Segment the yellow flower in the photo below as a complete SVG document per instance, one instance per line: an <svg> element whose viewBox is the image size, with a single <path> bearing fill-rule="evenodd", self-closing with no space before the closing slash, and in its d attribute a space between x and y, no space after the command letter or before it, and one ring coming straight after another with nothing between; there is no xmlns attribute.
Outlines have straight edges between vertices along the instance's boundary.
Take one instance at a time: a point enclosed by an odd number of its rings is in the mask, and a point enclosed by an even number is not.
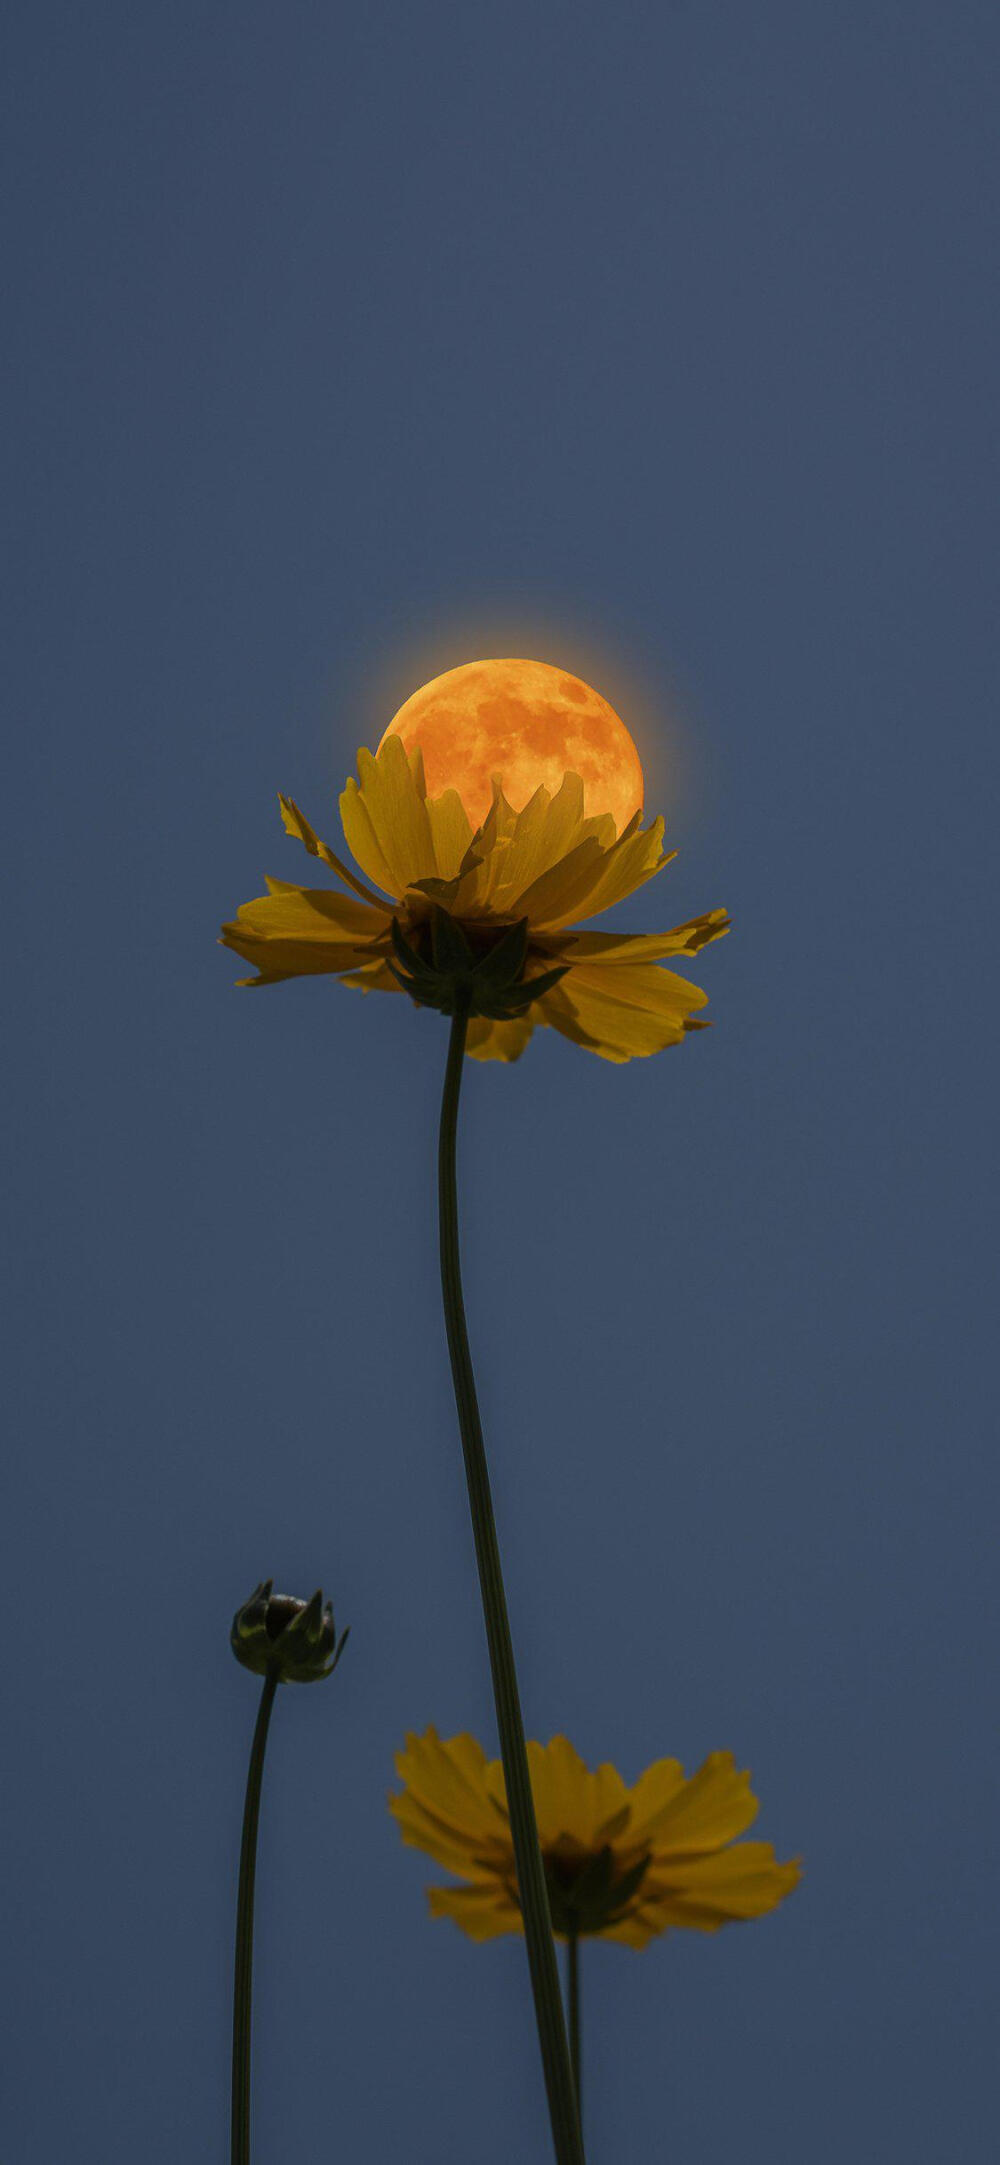
<svg viewBox="0 0 1000 2165"><path fill-rule="evenodd" d="M629 1789L610 1763L590 1772L566 1738L558 1735L546 1746L529 1740L527 1750L554 1928L560 1937L598 1936L638 1948L668 1929L687 1927L706 1932L772 1911L800 1880L799 1861L778 1862L770 1843L737 1841L758 1814L748 1772L737 1771L731 1752L713 1752L689 1779L674 1759L658 1760ZM405 1789L389 1799L405 1843L424 1851L466 1883L428 1889L431 1914L450 1917L475 1941L522 1930L503 1771L468 1733L443 1740L431 1726L422 1737L411 1734L395 1763Z"/></svg>
<svg viewBox="0 0 1000 2165"><path fill-rule="evenodd" d="M390 734L376 754L360 750L357 783L351 777L339 801L344 833L364 880L332 854L291 800L280 798L285 828L334 873L348 892L267 880L268 894L241 907L234 922L223 926L222 941L258 969L255 986L306 974L333 974L363 991L399 992L400 938L415 954L427 956L435 913L457 922L474 955L485 955L519 924L526 925L527 947L519 990L528 995L533 980L546 981L529 1012L498 1017L472 1012L466 1048L474 1058L513 1060L521 1054L537 1021L615 1063L658 1052L704 1024L693 1019L708 997L699 987L660 966L667 957L690 956L729 928L725 910L717 909L662 934L619 935L571 929L575 920L595 916L625 898L664 866L662 817L643 830L638 813L618 836L612 816L585 817L581 777L567 773L555 795L540 787L521 811L513 810L496 784L491 809L475 832L456 790L428 799L421 754Z"/></svg>

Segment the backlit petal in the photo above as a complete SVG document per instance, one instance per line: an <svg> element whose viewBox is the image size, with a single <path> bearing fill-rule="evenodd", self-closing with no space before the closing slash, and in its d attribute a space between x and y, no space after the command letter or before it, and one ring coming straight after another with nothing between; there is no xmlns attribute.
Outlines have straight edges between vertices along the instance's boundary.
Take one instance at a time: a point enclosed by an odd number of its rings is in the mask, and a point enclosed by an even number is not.
<svg viewBox="0 0 1000 2165"><path fill-rule="evenodd" d="M713 1855L678 1865L672 1874L660 1876L652 1866L643 1887L643 1898L650 1911L669 1923L711 1930L726 1922L752 1918L772 1911L802 1878L799 1859L778 1863L772 1844L757 1842L737 1843Z"/></svg>
<svg viewBox="0 0 1000 2165"><path fill-rule="evenodd" d="M585 821L583 810L583 783L577 775L567 774L555 795L540 787L522 810L501 824L487 891L492 906L500 912L509 908L514 915L528 914L519 907L519 897L587 837L594 838L599 831L611 837L615 828L609 819Z"/></svg>
<svg viewBox="0 0 1000 2165"><path fill-rule="evenodd" d="M523 1928L520 1908L499 1882L495 1886L486 1884L456 1888L434 1887L428 1889L428 1902L431 1915L435 1917L450 1917L473 1940L481 1943L506 1934L522 1932Z"/></svg>
<svg viewBox="0 0 1000 2165"><path fill-rule="evenodd" d="M614 1062L655 1053L683 1040L685 1021L690 1012L707 1004L705 991L668 971L647 963L617 965L614 970L593 962L575 968L539 1002L544 1019L572 1040Z"/></svg>
<svg viewBox="0 0 1000 2165"><path fill-rule="evenodd" d="M340 817L348 845L357 862L376 885L395 897L401 896L404 890L381 851L367 804L353 777L349 777L339 800Z"/></svg>
<svg viewBox="0 0 1000 2165"><path fill-rule="evenodd" d="M530 1016L507 1020L493 1020L481 1017L469 1021L466 1046L469 1056L480 1061L492 1060L513 1061L520 1057L532 1034L533 1022Z"/></svg>
<svg viewBox="0 0 1000 2165"><path fill-rule="evenodd" d="M557 1735L546 1747L530 1741L527 1748L540 1838L543 1843L555 1843L564 1835L584 1847L600 1848L607 1826L619 1822L628 1802L628 1792L617 1770L607 1762L590 1771L566 1737Z"/></svg>
<svg viewBox="0 0 1000 2165"><path fill-rule="evenodd" d="M402 993L405 989L386 961L379 958L341 976L341 983L366 992L375 990L383 992Z"/></svg>
<svg viewBox="0 0 1000 2165"><path fill-rule="evenodd" d="M578 905L578 897L585 898L603 872L608 853L596 835L583 838L558 862L544 871L518 894L512 905L518 915L527 916L532 927L547 928L559 926L587 913Z"/></svg>
<svg viewBox="0 0 1000 2165"><path fill-rule="evenodd" d="M480 1834L467 1825L457 1825L417 1799L409 1790L390 1796L389 1808L399 1827L404 1844L421 1850L458 1876L469 1880L489 1868L503 1869L510 1850L510 1838L499 1821L490 1835Z"/></svg>
<svg viewBox="0 0 1000 2165"><path fill-rule="evenodd" d="M497 789L486 820L473 836L449 896L437 891L435 898L461 916L484 917L499 914L490 901L495 889L502 884L507 854L512 843L518 817Z"/></svg>
<svg viewBox="0 0 1000 2165"><path fill-rule="evenodd" d="M669 1866L677 1856L696 1857L718 1850L744 1832L757 1816L759 1805L751 1790L749 1771L737 1769L732 1752L712 1753L666 1804L649 1830L656 1865Z"/></svg>
<svg viewBox="0 0 1000 2165"><path fill-rule="evenodd" d="M659 1819L666 1808L673 1802L684 1785L684 1774L681 1762L675 1759L665 1758L655 1762L642 1773L629 1793L630 1809L629 1820L621 1840L629 1846L647 1847L652 1839Z"/></svg>
<svg viewBox="0 0 1000 2165"><path fill-rule="evenodd" d="M629 1907L628 1911L619 1921L608 1926L601 1933L600 1938L640 1950L647 1946L651 1939L662 1933L667 1927L666 1921L661 1922L659 1909L647 1906L639 1897Z"/></svg>
<svg viewBox="0 0 1000 2165"><path fill-rule="evenodd" d="M531 914L522 900L542 880L554 881L556 894L566 893L568 876L562 867L572 858L571 873L578 869L577 851L585 849L587 860L608 850L615 841L614 821L607 815L586 819L583 815L583 784L578 776L568 773L554 796L541 787L520 812L514 812L497 784L489 815L473 838L460 886L448 905L457 913L512 918Z"/></svg>
<svg viewBox="0 0 1000 2165"><path fill-rule="evenodd" d="M279 803L286 832L302 842L308 851L333 870L356 893L370 903L379 906L381 898L369 891L317 835L297 805L289 798L279 794Z"/></svg>
<svg viewBox="0 0 1000 2165"><path fill-rule="evenodd" d="M409 1794L441 1823L465 1834L473 1844L495 1833L500 1821L487 1793L485 1778L489 1763L480 1744L468 1733L443 1740L432 1726L422 1735L408 1734L405 1749L396 1755L395 1767Z"/></svg>
<svg viewBox="0 0 1000 2165"><path fill-rule="evenodd" d="M566 1737L557 1736L545 1746L531 1740L527 1747L532 1789L541 1843L554 1842L561 1835L567 1835L586 1844L590 1831L586 1791L587 1768Z"/></svg>
<svg viewBox="0 0 1000 2165"><path fill-rule="evenodd" d="M725 909L717 909L664 933L615 935L564 930L556 934L533 933L533 942L541 953L574 964L597 963L615 966L624 963L660 961L671 956L695 953L703 946L723 936L731 927Z"/></svg>
<svg viewBox="0 0 1000 2165"><path fill-rule="evenodd" d="M295 975L336 973L357 968L372 959L372 945L387 938L389 916L352 897L329 890L310 890L271 880L270 893L241 906L235 921L222 927L221 941L260 969L262 982L276 982Z"/></svg>
<svg viewBox="0 0 1000 2165"><path fill-rule="evenodd" d="M341 817L350 849L369 876L399 897L417 880L438 875L432 830L425 799L422 762L418 753L411 760L398 736L389 736L377 756L362 748L358 754L359 784L349 778L340 800Z"/></svg>
<svg viewBox="0 0 1000 2165"><path fill-rule="evenodd" d="M555 930L578 919L596 915L628 896L672 860L662 852L663 820L658 817L649 829L627 832L608 848L573 852L573 859L557 867L520 897L519 909L539 929Z"/></svg>
<svg viewBox="0 0 1000 2165"><path fill-rule="evenodd" d="M437 877L446 882L456 879L472 839L472 828L460 796L455 790L448 790L438 798L425 801L430 829Z"/></svg>

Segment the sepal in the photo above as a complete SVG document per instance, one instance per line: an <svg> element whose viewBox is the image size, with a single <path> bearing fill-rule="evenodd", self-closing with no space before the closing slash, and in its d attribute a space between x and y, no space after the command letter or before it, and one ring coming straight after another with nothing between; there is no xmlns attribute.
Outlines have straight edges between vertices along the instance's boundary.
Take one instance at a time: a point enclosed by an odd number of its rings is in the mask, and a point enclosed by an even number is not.
<svg viewBox="0 0 1000 2165"><path fill-rule="evenodd" d="M613 1850L607 1843L597 1853L585 1858L576 1866L572 1859L549 1856L544 1859L551 1920L554 1931L564 1937L598 1935L620 1920L644 1878L649 1862L649 1856L640 1858L634 1866L617 1874Z"/></svg>
<svg viewBox="0 0 1000 2165"><path fill-rule="evenodd" d="M460 921L435 904L420 948L405 935L397 917L392 919L390 933L396 961L387 965L397 980L416 1002L450 1015L464 1009L469 1016L500 1020L518 1019L526 1013L533 1001L552 988L566 972L568 965L558 966L530 979L523 976L528 954L528 919L523 919L505 929L490 945L477 952Z"/></svg>

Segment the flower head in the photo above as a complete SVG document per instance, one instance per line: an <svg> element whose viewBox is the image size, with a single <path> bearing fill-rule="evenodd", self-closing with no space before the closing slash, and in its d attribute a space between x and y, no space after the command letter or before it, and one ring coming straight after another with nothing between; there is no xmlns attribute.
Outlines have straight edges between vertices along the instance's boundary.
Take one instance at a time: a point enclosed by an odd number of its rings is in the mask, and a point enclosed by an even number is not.
<svg viewBox="0 0 1000 2165"><path fill-rule="evenodd" d="M800 1880L799 1862L778 1863L771 1844L738 1840L758 1814L748 1773L737 1771L731 1752L716 1752L688 1779L676 1759L657 1760L629 1789L611 1764L589 1770L565 1737L557 1736L547 1745L527 1743L531 1780L554 1929L559 1936L599 1936L639 1948L668 1929L687 1927L711 1933L729 1922L757 1917L775 1908ZM431 1914L450 1917L475 1941L522 1930L503 1770L469 1734L442 1740L432 1726L421 1736L411 1734L395 1763L404 1788L389 1799L404 1842L429 1854L465 1884L429 1888Z"/></svg>
<svg viewBox="0 0 1000 2165"><path fill-rule="evenodd" d="M553 1027L579 1045L616 1063L660 1051L705 1024L695 1019L708 997L698 986L660 965L669 958L690 957L729 928L725 910L716 909L662 934L626 935L573 930L574 923L601 913L633 892L671 860L662 850L663 818L644 829L638 812L618 835L612 815L585 816L583 780L568 772L554 794L540 786L521 811L514 811L496 782L490 812L475 832L456 790L428 798L421 754L390 733L376 753L358 751L358 782L350 778L339 802L344 832L363 879L329 850L291 799L280 798L285 829L337 876L342 888L311 888L268 878L268 894L242 906L221 939L259 971L248 983L258 986L301 975L330 974L363 991L408 992L422 1004L442 1005L438 997L424 998L443 935L455 950L459 942L488 973L500 955L503 999L471 1004L466 1048L474 1058L513 1060L524 1050L535 1024ZM516 946L517 976L503 975Z"/></svg>
<svg viewBox="0 0 1000 2165"><path fill-rule="evenodd" d="M349 1632L345 1630L337 1641L332 1606L323 1603L322 1590L317 1590L309 1601L273 1592L273 1581L261 1582L234 1617L230 1637L231 1649L240 1663L257 1674L266 1676L276 1671L281 1681L315 1681L329 1675L337 1665Z"/></svg>

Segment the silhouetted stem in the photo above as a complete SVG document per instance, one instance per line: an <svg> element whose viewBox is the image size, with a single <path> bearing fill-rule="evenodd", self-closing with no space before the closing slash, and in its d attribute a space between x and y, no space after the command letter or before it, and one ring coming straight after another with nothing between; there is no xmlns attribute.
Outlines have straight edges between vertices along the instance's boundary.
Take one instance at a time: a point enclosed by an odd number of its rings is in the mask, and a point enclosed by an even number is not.
<svg viewBox="0 0 1000 2165"><path fill-rule="evenodd" d="M581 2050L579 1968L579 1940L577 1932L571 1929L567 1940L567 1986L569 2045L578 2113L582 2124Z"/></svg>
<svg viewBox="0 0 1000 2165"><path fill-rule="evenodd" d="M252 1970L256 1854L262 1777L270 1717L279 1675L275 1669L264 1680L249 1762L242 1833L238 1892L233 2017L231 2165L250 2165L250 2090Z"/></svg>
<svg viewBox="0 0 1000 2165"><path fill-rule="evenodd" d="M524 1930L557 2165L585 2165L572 2068L568 2047L543 1864L539 1847L519 1697L487 1465L465 1317L461 1282L457 1206L456 1151L457 1119L468 1019L465 1009L453 1015L441 1113L439 1155L439 1211L441 1274L448 1342L465 1465Z"/></svg>

